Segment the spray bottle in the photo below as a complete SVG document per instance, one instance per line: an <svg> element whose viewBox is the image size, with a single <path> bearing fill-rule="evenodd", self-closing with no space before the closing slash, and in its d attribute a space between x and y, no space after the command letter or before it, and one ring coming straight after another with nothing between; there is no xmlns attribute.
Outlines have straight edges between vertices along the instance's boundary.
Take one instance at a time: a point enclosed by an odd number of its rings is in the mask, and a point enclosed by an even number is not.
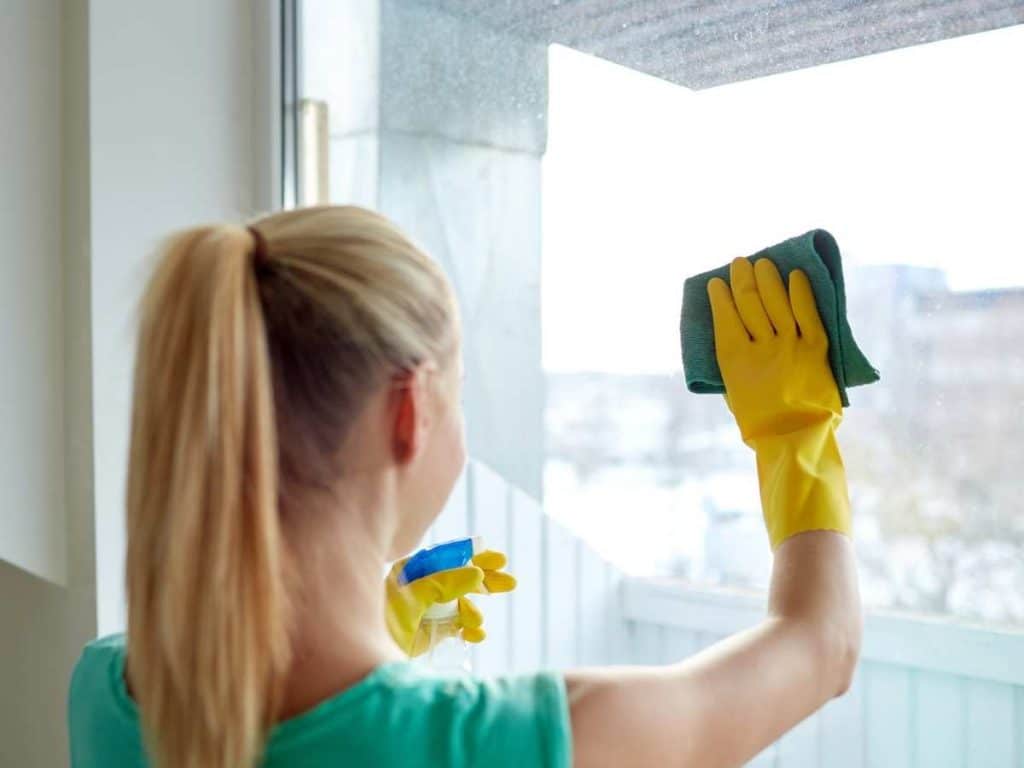
<svg viewBox="0 0 1024 768"><path fill-rule="evenodd" d="M472 667L470 650L467 643L461 638L457 624L458 616L458 600L431 605L425 612L421 625L428 634L430 649L416 660L436 671L451 673L471 672ZM440 571L467 565L474 555L483 550L482 540L478 535L444 542L420 550L408 559L399 576L399 582L404 584Z"/></svg>

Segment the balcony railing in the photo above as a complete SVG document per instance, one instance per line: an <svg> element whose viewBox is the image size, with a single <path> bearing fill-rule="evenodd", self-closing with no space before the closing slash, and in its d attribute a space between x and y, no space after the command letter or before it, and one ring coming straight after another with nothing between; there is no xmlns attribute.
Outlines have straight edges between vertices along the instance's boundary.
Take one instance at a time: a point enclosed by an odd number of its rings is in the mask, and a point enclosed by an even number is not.
<svg viewBox="0 0 1024 768"><path fill-rule="evenodd" d="M944 766L997 768L1024 765L1021 737L1024 732L1024 634L962 625L952 620L919 618L872 610L866 618L861 662L850 691L792 730L757 760L755 765L843 768L929 768ZM621 593L623 618L627 623L634 660L641 663L666 663L682 659L728 635L755 624L764 613L764 597L724 591L703 591L664 580L624 579Z"/></svg>
<svg viewBox="0 0 1024 768"><path fill-rule="evenodd" d="M538 503L482 463L472 461L429 537L439 541L473 531L507 552L520 587L511 595L480 597L489 639L475 650L475 669L484 674L601 664L663 664L682 660L727 636L757 623L764 614L765 596L737 591L696 589L676 581L628 578L540 509ZM851 691L797 726L749 764L761 768L1021 768L1024 764L1024 633L969 626L952 620L920 618L872 610L867 616L861 660Z"/></svg>

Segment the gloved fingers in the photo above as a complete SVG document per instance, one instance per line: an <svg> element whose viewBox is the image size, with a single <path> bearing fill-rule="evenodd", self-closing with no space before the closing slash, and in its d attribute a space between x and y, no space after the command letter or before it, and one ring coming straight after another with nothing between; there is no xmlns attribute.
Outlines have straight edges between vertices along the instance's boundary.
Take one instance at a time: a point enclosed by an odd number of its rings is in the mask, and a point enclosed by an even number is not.
<svg viewBox="0 0 1024 768"><path fill-rule="evenodd" d="M489 593L498 593L513 591L517 585L517 581L514 576L506 572L494 571L490 572L485 572L483 583L485 590Z"/></svg>
<svg viewBox="0 0 1024 768"><path fill-rule="evenodd" d="M750 337L737 311L732 294L726 282L719 278L714 278L707 284L707 289L712 311L716 355L721 365L723 352L740 344L749 342Z"/></svg>
<svg viewBox="0 0 1024 768"><path fill-rule="evenodd" d="M492 570L499 570L507 564L507 559L506 555L495 550L488 549L477 554L472 557L472 563L485 571Z"/></svg>
<svg viewBox="0 0 1024 768"><path fill-rule="evenodd" d="M778 270L772 261L767 258L761 258L755 263L754 268L756 283L763 305L777 334L781 336L791 336L796 334L796 325L790 303L789 297Z"/></svg>
<svg viewBox="0 0 1024 768"><path fill-rule="evenodd" d="M495 550L485 550L472 557L473 564L484 570L483 591L488 593L507 592L513 590L517 584L516 580L512 575L500 570L507 565L507 558L505 554Z"/></svg>
<svg viewBox="0 0 1024 768"><path fill-rule="evenodd" d="M468 598L463 597L458 600L459 623L461 627L469 629L474 629L482 626L484 617L479 608Z"/></svg>
<svg viewBox="0 0 1024 768"><path fill-rule="evenodd" d="M480 643L486 638L486 632L482 628L479 627L475 628L466 628L461 631L461 636L464 641L470 643Z"/></svg>
<svg viewBox="0 0 1024 768"><path fill-rule="evenodd" d="M468 565L463 567L439 571L435 573L410 582L407 587L413 594L421 605L427 606L434 603L449 602L463 596L468 593L479 591L483 581L484 573L482 569L473 565Z"/></svg>
<svg viewBox="0 0 1024 768"><path fill-rule="evenodd" d="M810 283L805 273L800 270L794 270L789 277L789 288L790 300L793 311L801 336L812 342L827 342L827 336L817 309L815 300Z"/></svg>
<svg viewBox="0 0 1024 768"><path fill-rule="evenodd" d="M449 622L435 622L430 624L425 623L421 625L414 634L407 654L413 657L421 655L442 641L454 637L459 636L462 630L454 624Z"/></svg>
<svg viewBox="0 0 1024 768"><path fill-rule="evenodd" d="M393 563L388 573L387 580L392 581L397 584L399 575L400 575L402 569L411 557L407 556Z"/></svg>
<svg viewBox="0 0 1024 768"><path fill-rule="evenodd" d="M753 267L748 258L738 257L732 261L730 268L730 281L735 304L744 325L754 340L770 339L775 334L759 294Z"/></svg>

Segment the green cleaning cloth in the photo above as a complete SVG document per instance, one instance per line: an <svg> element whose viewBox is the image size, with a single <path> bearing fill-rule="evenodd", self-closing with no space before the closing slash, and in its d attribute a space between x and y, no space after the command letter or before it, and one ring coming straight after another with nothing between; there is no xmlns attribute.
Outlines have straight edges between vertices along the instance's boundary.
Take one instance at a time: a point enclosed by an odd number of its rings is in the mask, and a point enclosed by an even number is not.
<svg viewBox="0 0 1024 768"><path fill-rule="evenodd" d="M818 310L829 338L830 363L844 407L849 405L847 388L879 381L879 373L867 359L855 341L847 318L843 271L839 247L833 236L823 229L816 229L762 250L750 257L752 262L767 257L774 262L787 285L789 273L798 268L805 272L812 286ZM724 393L725 389L715 353L712 317L706 284L714 277L720 277L729 283L729 265L694 276L685 281L680 327L683 366L688 389L695 393Z"/></svg>

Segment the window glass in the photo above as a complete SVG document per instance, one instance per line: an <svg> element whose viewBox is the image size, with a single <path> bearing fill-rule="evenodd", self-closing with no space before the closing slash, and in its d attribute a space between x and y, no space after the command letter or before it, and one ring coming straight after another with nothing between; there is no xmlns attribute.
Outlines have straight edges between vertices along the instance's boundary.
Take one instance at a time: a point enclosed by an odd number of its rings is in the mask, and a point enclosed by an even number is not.
<svg viewBox="0 0 1024 768"><path fill-rule="evenodd" d="M470 455L547 509L629 574L679 577L697 585L765 588L771 566L752 459L720 397L691 395L684 387L677 327L684 278L820 226L835 235L845 257L851 321L862 346L882 372L882 383L853 390L840 437L849 472L864 593L871 604L1024 626L1024 487L1017 476L1024 461L1024 267L1018 233L1024 201L1024 101L1018 97L1024 62L1024 26L1015 26L818 66L811 61L850 50L842 39L828 52L789 47L767 62L762 54L791 30L781 10L748 35L696 39L702 31L723 33L725 16L710 9L675 12L653 18L634 6L585 12L571 2L526 12L517 4L304 2L293 22L300 65L284 80L293 171L286 179L302 203L355 203L382 211L420 242L450 275L464 316L465 411ZM681 81L704 85L789 65L804 69L695 91L549 42L561 40ZM926 22L893 17L907 39ZM993 21L979 11L970 24ZM471 519L505 529L487 516Z"/></svg>
<svg viewBox="0 0 1024 768"><path fill-rule="evenodd" d="M1018 97L1024 64L1024 27L1004 29L694 92L555 45L550 52L549 143L543 166L543 357L546 385L545 507L631 574L678 576L699 584L765 587L771 560L760 516L752 453L742 444L721 398L686 393L680 364L678 318L684 277L820 226L836 236L846 264L851 322L859 342L882 373L882 383L854 390L839 435L848 467L865 597L870 604L1018 625L1024 623L1024 483L1024 263L1019 232L1024 200L1024 101Z"/></svg>

